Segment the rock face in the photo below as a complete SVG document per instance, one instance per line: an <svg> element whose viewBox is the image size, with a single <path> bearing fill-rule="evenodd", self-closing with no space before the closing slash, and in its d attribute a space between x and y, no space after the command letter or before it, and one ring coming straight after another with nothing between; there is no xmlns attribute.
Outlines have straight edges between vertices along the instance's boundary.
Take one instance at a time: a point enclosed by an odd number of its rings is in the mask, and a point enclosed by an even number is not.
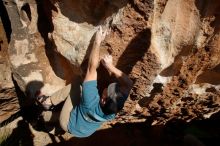
<svg viewBox="0 0 220 146"><path fill-rule="evenodd" d="M20 108L17 96L14 88L7 88L5 89L0 89L0 123L1 123L9 118L13 115L17 113L20 109Z"/></svg>
<svg viewBox="0 0 220 146"><path fill-rule="evenodd" d="M187 120L189 121L195 117L204 118L208 118L215 112L219 111L219 83L218 81L220 76L219 67L220 35L219 37L220 29L220 12L219 14L220 5L219 1L212 1L212 3L207 1L196 1L192 0L188 1L174 1L171 0L162 2L160 1L155 1L154 14L154 19L152 25L153 38L152 43L153 50L157 56L161 65L161 73L156 77L161 78L161 75L165 82L163 82L163 91L155 96L149 105L149 110L155 114L161 114L165 117L158 121L165 122L173 118L177 118Z"/></svg>
<svg viewBox="0 0 220 146"><path fill-rule="evenodd" d="M127 122L136 122L140 120L145 120L149 117L153 117L154 124L161 124L173 119L182 119L185 121L189 121L195 118L208 118L214 113L218 112L220 104L219 98L220 90L220 58L219 54L220 48L220 12L220 2L216 0L212 1L200 0L181 0L177 1L171 0L120 0L122 1L114 0L65 0L61 1L55 0L13 0L4 0L4 5L7 10L11 25L12 30L8 49L8 53L14 79L15 79L21 89L28 97L33 98L40 93L47 95L51 95L71 82L76 74L83 74L89 54L88 49L92 41L92 37L100 25L110 27L111 31L107 36L101 46L101 55L108 53L112 55L116 66L130 76L134 81L134 85L130 95L130 99L126 103L124 109L116 119L116 121ZM111 76L106 82L108 75L101 65L98 71L98 79L100 91L112 80Z"/></svg>
<svg viewBox="0 0 220 146"><path fill-rule="evenodd" d="M8 54L7 52L8 42L5 31L4 30L2 22L0 18L0 123L5 120L9 118L10 116L14 114L18 111L20 107L18 103L18 101L14 87L11 76L11 71L9 63Z"/></svg>
<svg viewBox="0 0 220 146"><path fill-rule="evenodd" d="M0 75L1 73L0 80L0 88L8 88L13 87L13 85L11 77L11 71L9 63L8 55L7 50L8 44L7 39L3 26L1 19L0 20Z"/></svg>
<svg viewBox="0 0 220 146"><path fill-rule="evenodd" d="M21 90L25 92L29 97L33 98L41 92L46 95L50 95L54 93L54 91L58 90L65 86L67 80L64 80L64 77L67 73L71 79L71 68L65 67L68 68L64 71L63 67L67 64L55 51L52 55L50 51L46 52L45 48L47 48L43 38L38 30L38 12L37 5L35 1L29 1L29 3L24 1L15 1L15 3L9 1L4 3L7 10L11 24L12 33L11 34L11 39L8 50L10 60L14 79L16 80ZM47 52L49 56L54 56L52 57L47 57ZM48 49L53 49L52 47ZM55 69L52 67L56 67ZM53 60L53 62L50 61Z"/></svg>

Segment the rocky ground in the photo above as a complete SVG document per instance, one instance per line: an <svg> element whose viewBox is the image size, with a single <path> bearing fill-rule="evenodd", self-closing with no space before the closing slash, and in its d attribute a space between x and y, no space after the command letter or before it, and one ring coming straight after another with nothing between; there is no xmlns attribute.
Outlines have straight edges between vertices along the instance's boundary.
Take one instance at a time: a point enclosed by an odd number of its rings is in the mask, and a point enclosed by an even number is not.
<svg viewBox="0 0 220 146"><path fill-rule="evenodd" d="M186 123L180 120L168 122L165 126L151 126L148 122L132 123L118 123L111 126L107 128L103 128L94 133L93 135L87 138L77 138L73 137L67 133L64 133L55 123L51 123L46 127L45 124L32 122L26 120L22 117L15 118L12 123L8 123L6 127L0 128L1 136L5 134L10 134L5 141L1 142L1 146L13 146L17 145L32 146L30 145L39 146L43 145L48 146L69 146L74 145L78 146L99 145L104 145L111 146L109 145L141 146L143 145L156 146L218 146L219 144L220 132L219 134L220 126L219 127L220 115L213 115L210 119L206 120L196 120ZM42 127L43 124L45 127Z"/></svg>

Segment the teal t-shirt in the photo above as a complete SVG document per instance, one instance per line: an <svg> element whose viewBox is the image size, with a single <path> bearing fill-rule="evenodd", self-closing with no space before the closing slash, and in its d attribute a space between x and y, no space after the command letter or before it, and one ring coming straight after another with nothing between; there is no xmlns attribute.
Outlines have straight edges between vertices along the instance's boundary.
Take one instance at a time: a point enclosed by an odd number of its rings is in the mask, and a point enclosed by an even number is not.
<svg viewBox="0 0 220 146"><path fill-rule="evenodd" d="M77 137L87 137L94 133L101 125L104 122L115 118L115 114L107 115L103 113L99 103L100 99L98 92L97 85L97 81L95 80L91 80L93 81L88 81L83 83L82 86L82 95L81 99L80 104L73 109L70 114L70 117L68 125L68 131L72 134Z"/></svg>

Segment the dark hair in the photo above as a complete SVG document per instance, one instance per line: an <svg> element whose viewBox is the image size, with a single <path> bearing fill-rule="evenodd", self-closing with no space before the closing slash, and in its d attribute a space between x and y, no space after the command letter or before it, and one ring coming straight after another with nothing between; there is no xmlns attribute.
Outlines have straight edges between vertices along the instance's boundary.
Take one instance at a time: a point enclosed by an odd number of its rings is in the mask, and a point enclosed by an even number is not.
<svg viewBox="0 0 220 146"><path fill-rule="evenodd" d="M118 112L117 102L110 98L108 98L106 102L102 107L103 112L107 115L109 114L113 114Z"/></svg>
<svg viewBox="0 0 220 146"><path fill-rule="evenodd" d="M104 113L104 114L108 115L109 114L115 114L122 109L127 98L122 95L122 93L120 93L119 89L119 85L117 83L113 83L108 86L108 93L107 91L108 96L106 100L106 103L102 106L101 106Z"/></svg>
<svg viewBox="0 0 220 146"><path fill-rule="evenodd" d="M124 104L127 98L127 96L115 96L114 98L110 97L112 98L108 97L106 101L106 102L102 107L101 105L102 111L105 112L103 113L107 115L111 114L115 114L121 110L122 110L122 109L124 106Z"/></svg>

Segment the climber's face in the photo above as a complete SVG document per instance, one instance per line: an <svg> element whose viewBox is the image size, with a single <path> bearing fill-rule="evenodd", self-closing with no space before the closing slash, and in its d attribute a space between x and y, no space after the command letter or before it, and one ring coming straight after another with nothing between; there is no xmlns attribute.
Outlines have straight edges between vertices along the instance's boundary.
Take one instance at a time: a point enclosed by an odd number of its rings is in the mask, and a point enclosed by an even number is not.
<svg viewBox="0 0 220 146"><path fill-rule="evenodd" d="M107 88L105 88L102 93L101 99L101 103L103 106L106 102L107 98Z"/></svg>

